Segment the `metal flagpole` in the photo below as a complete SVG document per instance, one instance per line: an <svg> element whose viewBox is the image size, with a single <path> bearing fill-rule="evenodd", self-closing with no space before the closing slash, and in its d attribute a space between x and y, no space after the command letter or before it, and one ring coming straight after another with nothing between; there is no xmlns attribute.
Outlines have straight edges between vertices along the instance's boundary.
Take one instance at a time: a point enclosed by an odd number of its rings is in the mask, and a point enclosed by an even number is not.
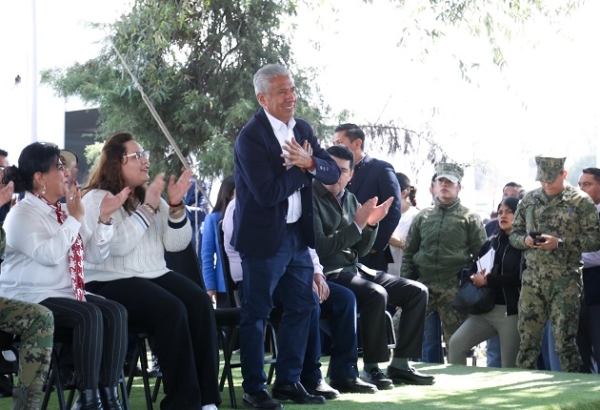
<svg viewBox="0 0 600 410"><path fill-rule="evenodd" d="M139 83L135 75L131 71L125 60L112 41L111 42L111 46L121 61L124 67L129 74L134 84L134 87L139 91L144 102L163 133L175 151L181 162L182 162L186 169L192 170L191 166L183 155L160 116L155 109L154 105L145 93L142 87ZM201 192L211 208L213 207L201 184L196 181L196 187Z"/></svg>

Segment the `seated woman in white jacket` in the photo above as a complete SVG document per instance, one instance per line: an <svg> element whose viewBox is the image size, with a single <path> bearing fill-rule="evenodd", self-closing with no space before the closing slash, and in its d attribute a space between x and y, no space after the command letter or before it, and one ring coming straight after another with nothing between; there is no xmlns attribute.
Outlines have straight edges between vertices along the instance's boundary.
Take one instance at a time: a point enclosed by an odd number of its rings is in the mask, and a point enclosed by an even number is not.
<svg viewBox="0 0 600 410"><path fill-rule="evenodd" d="M85 212L77 185L67 189L69 173L60 159L60 150L53 144L36 142L26 147L20 155L18 164L5 169L3 183L12 181L16 192L25 192L25 198L12 208L4 223L6 234L6 252L0 277L0 296L43 305L53 312L56 327L73 329L73 355L77 384L80 394L73 409L122 409L117 392L118 378L122 370L127 344L127 312L122 305L85 292L83 266L84 260L100 262L108 255L108 243L113 233L113 227L108 222L113 212L121 206L129 193L126 189L117 195L106 195L102 200L99 220L93 224L86 224L83 218ZM66 212L59 200L66 196Z"/></svg>

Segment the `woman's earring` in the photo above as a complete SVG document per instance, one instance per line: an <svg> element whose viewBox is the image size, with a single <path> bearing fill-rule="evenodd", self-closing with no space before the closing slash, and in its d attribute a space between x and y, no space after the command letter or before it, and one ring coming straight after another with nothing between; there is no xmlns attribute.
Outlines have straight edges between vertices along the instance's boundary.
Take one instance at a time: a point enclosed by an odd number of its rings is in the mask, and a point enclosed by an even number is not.
<svg viewBox="0 0 600 410"><path fill-rule="evenodd" d="M46 191L46 185L44 185L42 191L42 195L45 195Z"/></svg>

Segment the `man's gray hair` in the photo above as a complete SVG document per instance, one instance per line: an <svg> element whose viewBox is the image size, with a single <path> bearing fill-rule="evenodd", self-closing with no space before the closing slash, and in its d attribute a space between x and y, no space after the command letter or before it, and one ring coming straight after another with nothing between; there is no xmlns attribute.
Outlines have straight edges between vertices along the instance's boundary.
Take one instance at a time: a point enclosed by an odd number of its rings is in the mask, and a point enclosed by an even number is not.
<svg viewBox="0 0 600 410"><path fill-rule="evenodd" d="M290 71L285 67L278 64L269 64L259 69L254 76L253 82L254 86L255 94L264 93L264 94L268 93L270 85L271 80L276 77L283 76L287 76L291 79L292 77Z"/></svg>

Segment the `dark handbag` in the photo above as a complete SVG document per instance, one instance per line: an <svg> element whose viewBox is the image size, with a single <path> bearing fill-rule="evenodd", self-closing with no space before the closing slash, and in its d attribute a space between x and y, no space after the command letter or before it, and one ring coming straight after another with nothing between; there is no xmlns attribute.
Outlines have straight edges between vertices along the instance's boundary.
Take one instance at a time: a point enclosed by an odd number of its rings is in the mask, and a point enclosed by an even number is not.
<svg viewBox="0 0 600 410"><path fill-rule="evenodd" d="M487 286L478 287L469 280L467 279L462 284L456 295L452 305L458 312L465 314L482 314L491 311L495 305L495 290Z"/></svg>

